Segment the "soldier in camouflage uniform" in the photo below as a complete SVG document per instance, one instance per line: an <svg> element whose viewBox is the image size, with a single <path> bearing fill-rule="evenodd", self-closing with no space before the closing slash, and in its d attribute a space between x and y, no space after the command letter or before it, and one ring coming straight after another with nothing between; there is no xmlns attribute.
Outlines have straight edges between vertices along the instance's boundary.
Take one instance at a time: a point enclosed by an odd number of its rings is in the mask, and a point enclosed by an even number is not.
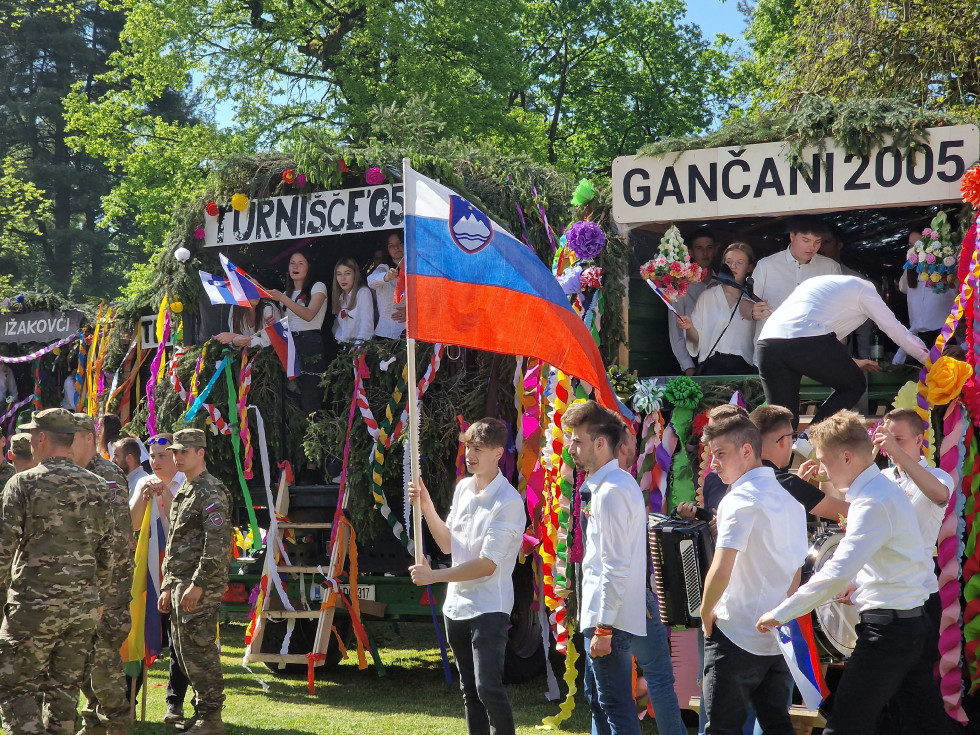
<svg viewBox="0 0 980 735"><path fill-rule="evenodd" d="M125 733L129 730L130 708L126 680L120 650L131 629L130 605L134 566L135 541L128 504L128 485L126 477L118 467L97 453L95 426L93 418L84 413L74 413L75 431L71 454L76 464L102 477L109 485L107 500L111 506L114 522L112 587L109 595L103 602L103 610L82 688L86 703L81 712L84 726L78 733L86 735L103 735L107 733Z"/></svg>
<svg viewBox="0 0 980 735"><path fill-rule="evenodd" d="M30 435L26 433L17 433L10 439L10 448L7 454L7 458L13 465L16 472L20 472L33 467L37 465L32 453L30 439Z"/></svg>
<svg viewBox="0 0 980 735"><path fill-rule="evenodd" d="M6 442L6 437L0 432L0 492L8 480L14 475L16 471L13 465L7 461Z"/></svg>
<svg viewBox="0 0 980 735"><path fill-rule="evenodd" d="M0 632L0 711L7 735L64 734L74 733L78 693L98 620L101 599L110 589L112 558L112 523L104 480L72 463L70 449L75 429L73 415L64 409L48 409L35 414L31 422L19 428L31 432L33 453L40 465L18 474L5 486L0 503L0 584L8 586L6 613Z"/></svg>
<svg viewBox="0 0 980 735"><path fill-rule="evenodd" d="M173 443L167 447L174 451L176 468L187 476L173 501L170 518L170 528L162 571L162 591L158 607L162 613L172 612L171 619L173 641L180 665L195 691L195 716L185 723L185 734L190 735L219 735L226 732L220 715L224 700L222 671L216 637L220 601L226 589L232 540L229 514L230 496L224 485L207 471L205 460L206 436L200 429L185 429L175 433Z"/></svg>

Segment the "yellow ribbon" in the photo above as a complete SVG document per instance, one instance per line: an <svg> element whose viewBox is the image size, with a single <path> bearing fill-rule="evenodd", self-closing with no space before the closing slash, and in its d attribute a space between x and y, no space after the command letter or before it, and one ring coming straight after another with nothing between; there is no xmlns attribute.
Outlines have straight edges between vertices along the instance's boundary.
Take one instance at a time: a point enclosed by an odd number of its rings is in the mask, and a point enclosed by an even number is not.
<svg viewBox="0 0 980 735"><path fill-rule="evenodd" d="M577 676L576 662L579 655L574 645L573 628L569 623L568 630L568 640L565 671L563 678L567 686L567 695L560 706L559 711L556 715L543 718L542 724L535 726L540 730L555 730L560 729L562 723L570 717L575 707L574 696L577 692L576 680Z"/></svg>

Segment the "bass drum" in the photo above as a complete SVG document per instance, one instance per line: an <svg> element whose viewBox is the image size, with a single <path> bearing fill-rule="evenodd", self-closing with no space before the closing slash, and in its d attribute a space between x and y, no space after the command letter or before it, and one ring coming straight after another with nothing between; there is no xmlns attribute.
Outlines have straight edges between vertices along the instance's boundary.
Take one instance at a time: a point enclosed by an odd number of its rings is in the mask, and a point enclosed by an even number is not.
<svg viewBox="0 0 980 735"><path fill-rule="evenodd" d="M857 639L856 626L860 620L859 612L855 606L832 601L818 606L812 613L815 640L822 659L834 663L844 663L854 650ZM832 557L837 547L844 537L844 532L838 529L833 529L815 536L802 571L803 584Z"/></svg>

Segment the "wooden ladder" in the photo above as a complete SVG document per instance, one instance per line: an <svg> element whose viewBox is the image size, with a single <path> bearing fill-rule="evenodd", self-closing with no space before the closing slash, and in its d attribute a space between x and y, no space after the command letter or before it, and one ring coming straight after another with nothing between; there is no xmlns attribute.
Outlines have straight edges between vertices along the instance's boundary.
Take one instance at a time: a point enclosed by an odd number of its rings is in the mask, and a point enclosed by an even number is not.
<svg viewBox="0 0 980 735"><path fill-rule="evenodd" d="M335 605L327 605L325 601L318 610L286 610L281 608L281 603L270 579L267 588L263 609L258 611L259 619L251 642L245 652L244 663L259 662L273 662L308 665L310 658L305 654L262 653L261 649L267 620L314 619L318 621L313 652L313 666L321 666L329 647L334 621ZM283 532L290 530L331 530L333 522L278 522L276 526L276 540L267 536L267 554L276 555ZM346 562L349 539L349 528L345 523L341 529L341 537L333 546L327 576L336 580L342 572ZM287 477L284 472L280 479L274 511L275 517L286 517L289 511L289 494ZM285 564L280 558L275 565L275 573L308 574L322 573L322 567ZM344 495L342 509L346 510L348 494ZM337 599L336 605L344 604ZM280 609L272 609L274 605Z"/></svg>

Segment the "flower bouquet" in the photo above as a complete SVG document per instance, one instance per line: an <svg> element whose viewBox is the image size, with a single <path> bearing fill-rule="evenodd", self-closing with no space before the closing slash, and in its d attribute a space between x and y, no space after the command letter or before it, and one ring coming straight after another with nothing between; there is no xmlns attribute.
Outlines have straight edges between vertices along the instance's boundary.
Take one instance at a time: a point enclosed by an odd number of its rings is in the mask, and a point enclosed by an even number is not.
<svg viewBox="0 0 980 735"><path fill-rule="evenodd" d="M931 227L923 229L922 236L907 252L907 261L903 269L916 271L920 281L938 294L957 286L956 276L958 257L958 247L953 243L952 230L945 212L940 211L932 220Z"/></svg>
<svg viewBox="0 0 980 735"><path fill-rule="evenodd" d="M669 301L674 302L686 294L692 282L700 281L704 274L700 266L692 262L687 248L679 231L676 226L671 226L663 236L656 256L641 266L640 271L642 277L652 283Z"/></svg>

